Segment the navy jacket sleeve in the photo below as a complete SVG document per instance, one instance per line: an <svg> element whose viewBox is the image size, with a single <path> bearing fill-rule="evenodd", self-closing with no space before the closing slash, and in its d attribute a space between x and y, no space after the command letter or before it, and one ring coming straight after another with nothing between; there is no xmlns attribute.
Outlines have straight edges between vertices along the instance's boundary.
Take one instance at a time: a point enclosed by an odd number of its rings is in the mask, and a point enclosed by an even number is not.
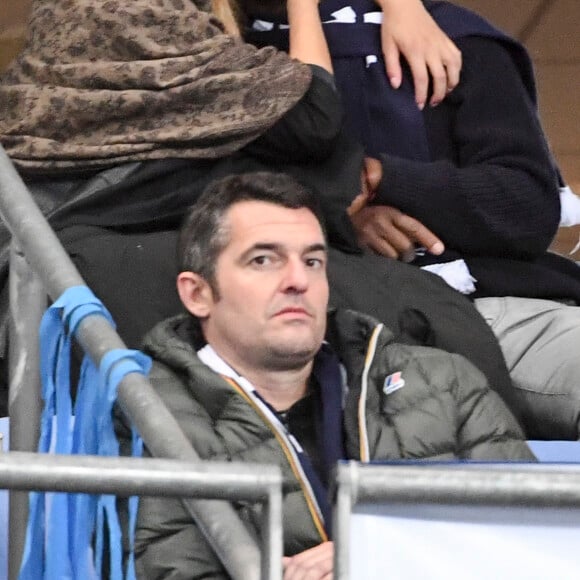
<svg viewBox="0 0 580 580"><path fill-rule="evenodd" d="M432 161L427 163L382 155L383 179L375 203L391 205L418 219L443 239L447 246L465 255L497 256L515 258L532 258L541 254L547 249L558 227L560 210L556 173L534 105L507 50L497 41L475 37L469 37L458 41L463 57L464 66L460 85L440 106L424 112Z"/></svg>

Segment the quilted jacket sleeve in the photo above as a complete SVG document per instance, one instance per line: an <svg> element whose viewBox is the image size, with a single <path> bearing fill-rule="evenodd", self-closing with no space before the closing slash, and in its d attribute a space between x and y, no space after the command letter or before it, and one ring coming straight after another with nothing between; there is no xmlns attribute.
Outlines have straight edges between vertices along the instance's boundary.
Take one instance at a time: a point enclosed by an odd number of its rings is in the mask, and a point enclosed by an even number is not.
<svg viewBox="0 0 580 580"><path fill-rule="evenodd" d="M449 359L454 368L455 380L452 388L456 399L458 419L457 436L458 453L461 458L475 460L535 460L535 457L527 445L521 428L498 394L490 389L483 374L464 358L456 355L450 355Z"/></svg>
<svg viewBox="0 0 580 580"><path fill-rule="evenodd" d="M149 580L227 580L228 576L192 519L180 499L164 499L145 497L140 500L139 520L135 543L136 571L138 579Z"/></svg>

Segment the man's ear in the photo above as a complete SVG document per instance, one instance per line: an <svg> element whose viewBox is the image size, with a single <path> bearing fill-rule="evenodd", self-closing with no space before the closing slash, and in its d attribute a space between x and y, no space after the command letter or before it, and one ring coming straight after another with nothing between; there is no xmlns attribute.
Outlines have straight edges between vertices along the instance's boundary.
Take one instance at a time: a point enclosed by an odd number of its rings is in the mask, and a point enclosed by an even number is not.
<svg viewBox="0 0 580 580"><path fill-rule="evenodd" d="M206 318L210 313L213 302L213 292L208 282L202 277L195 273L186 271L180 273L177 278L177 288L181 301L187 310L196 317L201 319Z"/></svg>

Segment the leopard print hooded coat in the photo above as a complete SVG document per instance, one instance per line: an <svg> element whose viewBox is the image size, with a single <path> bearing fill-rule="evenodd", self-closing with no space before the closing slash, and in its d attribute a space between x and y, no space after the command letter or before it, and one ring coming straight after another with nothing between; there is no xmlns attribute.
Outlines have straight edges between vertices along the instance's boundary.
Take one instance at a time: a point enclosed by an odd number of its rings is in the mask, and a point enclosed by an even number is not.
<svg viewBox="0 0 580 580"><path fill-rule="evenodd" d="M131 161L172 158L193 159L213 159L233 153L262 134L298 102L309 86L311 75L310 68L271 48L259 50L224 32L223 25L210 14L210 0L34 0L28 40L23 51L0 80L0 141L18 168L33 170L101 168Z"/></svg>

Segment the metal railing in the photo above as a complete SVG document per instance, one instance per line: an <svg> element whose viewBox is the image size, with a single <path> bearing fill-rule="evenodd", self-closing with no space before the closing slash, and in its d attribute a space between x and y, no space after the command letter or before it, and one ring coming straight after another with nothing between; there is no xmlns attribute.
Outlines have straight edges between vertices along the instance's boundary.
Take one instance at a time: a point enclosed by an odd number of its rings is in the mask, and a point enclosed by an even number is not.
<svg viewBox="0 0 580 580"><path fill-rule="evenodd" d="M4 150L0 146L0 213L13 238L13 244L10 287L11 292L10 381L11 450L29 452L36 450L40 410L38 374L38 322L46 302L46 295L55 300L68 288L85 283L39 209ZM242 580L280 577L281 546L277 540L271 539L268 551L261 553L256 543L230 504L222 500L183 499L184 503L232 578ZM138 373L130 373L120 382L117 401L136 427L152 455L199 464L201 460L166 407L145 377ZM97 365L108 350L127 348L106 319L99 315L89 315L79 325L77 336L79 343ZM24 543L27 506L26 494L10 493L10 525L9 578L16 579Z"/></svg>
<svg viewBox="0 0 580 580"><path fill-rule="evenodd" d="M459 463L442 465L428 464L400 465L361 464L356 462L343 462L337 466L336 483L336 502L334 512L333 530L335 546L334 580L348 580L352 554L350 532L353 513L357 505L368 504L446 505L453 506L465 505L491 507L560 508L580 508L580 465L559 466L536 464L474 464L467 466Z"/></svg>
<svg viewBox="0 0 580 580"><path fill-rule="evenodd" d="M107 494L123 496L153 496L210 499L246 500L264 504L261 522L263 553L267 555L266 565L273 572L263 577L280 577L282 553L282 476L278 466L257 464L235 464L223 462L210 462L194 464L190 462L158 459L54 455L20 452L0 453L0 488L8 489L67 492L74 493Z"/></svg>

